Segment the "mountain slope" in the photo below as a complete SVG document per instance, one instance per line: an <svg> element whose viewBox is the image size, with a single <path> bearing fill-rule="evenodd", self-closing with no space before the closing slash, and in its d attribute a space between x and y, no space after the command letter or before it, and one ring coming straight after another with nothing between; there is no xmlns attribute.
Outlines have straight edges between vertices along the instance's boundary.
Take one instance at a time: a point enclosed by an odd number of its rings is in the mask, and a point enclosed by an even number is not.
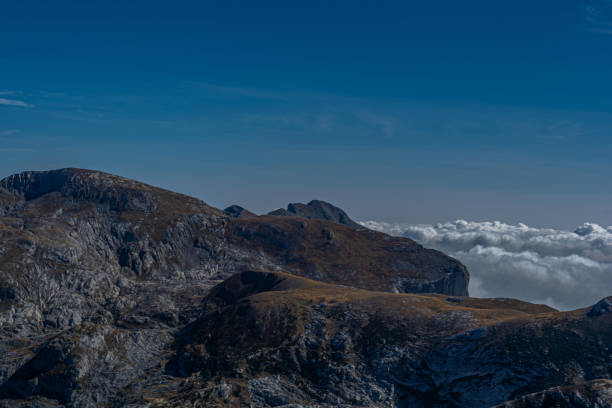
<svg viewBox="0 0 612 408"><path fill-rule="evenodd" d="M63 169L49 172L28 172L8 177L0 182L5 242L0 265L9 270L20 264L22 268L35 258L39 267L52 261L55 270L69 269L75 264L93 269L103 269L128 276L172 279L186 275L198 278L222 278L245 268L269 268L333 282L375 289L398 291L424 291L463 295L467 294L468 274L461 264L439 252L425 249L410 239L395 238L365 230L355 232L333 222L274 217L255 217L235 218L196 199L116 176L88 170ZM381 274L386 283L380 283L372 274ZM28 253L12 250L28 246ZM358 256L366 250L368 256Z"/></svg>
<svg viewBox="0 0 612 408"><path fill-rule="evenodd" d="M101 292L112 292L110 281L123 277L157 279L209 281L208 285L245 268L270 268L350 285L368 287L376 282L377 288L402 291L437 291L455 294L466 294L468 276L465 268L456 261L437 252L423 249L412 241L394 239L387 245L386 236L364 232L359 236L360 247L380 247L382 252L370 251L368 260L350 258L350 253L361 253L350 240L342 240L348 233L336 224L315 221L297 222L272 218L257 218L250 220L236 220L196 199L103 173L74 168L47 172L28 172L6 178L0 182L2 218L2 247L0 251L0 286L20 297L29 297L21 288L32 286L33 281L43 281L48 286L60 286L48 279L65 280L67 274L77 286L81 280L93 281L88 277L103 269L107 279ZM371 274L380 274L387 277L384 288ZM433 262L424 263L419 260L425 256Z"/></svg>
<svg viewBox="0 0 612 408"><path fill-rule="evenodd" d="M212 289L198 305L198 317L179 331L171 332L150 321L132 322L132 326L89 322L53 336L33 350L0 389L0 396L11 402L49 400L74 406L104 406L207 407L248 406L265 407L298 404L302 406L387 407L486 407L541 389L599 377L609 378L612 366L607 350L600 345L612 342L611 313L589 317L588 309L563 314L545 306L508 299L475 299L429 294L394 294L338 286L281 273L248 271L236 274Z"/></svg>
<svg viewBox="0 0 612 408"><path fill-rule="evenodd" d="M109 174L89 170L63 169L46 172L26 172L0 180L0 390L6 399L39 396L72 406L99 406L137 378L154 372L174 338L174 332L194 321L201 314L200 302L211 287L236 273L250 269L266 269L349 286L396 292L417 291L466 295L469 276L463 264L439 252L426 249L408 239L392 237L365 229L359 230L330 221L295 217L253 216L235 218L196 199Z"/></svg>
<svg viewBox="0 0 612 408"><path fill-rule="evenodd" d="M236 275L214 288L204 300L201 317L179 334L174 344L174 356L164 368L168 374L189 379L189 385L182 387L145 387L141 396L130 401L142 403L156 399L160 406L173 406L173 398L187 399L196 392L208 406L254 406L263 407L294 404L305 406L430 407L488 407L538 390L599 378L611 378L612 364L607 346L612 344L612 314L591 315L587 309L570 312L557 312L550 308L509 299L473 299L421 294L393 294L340 287L285 274L250 271ZM228 392L219 394L220 387Z"/></svg>

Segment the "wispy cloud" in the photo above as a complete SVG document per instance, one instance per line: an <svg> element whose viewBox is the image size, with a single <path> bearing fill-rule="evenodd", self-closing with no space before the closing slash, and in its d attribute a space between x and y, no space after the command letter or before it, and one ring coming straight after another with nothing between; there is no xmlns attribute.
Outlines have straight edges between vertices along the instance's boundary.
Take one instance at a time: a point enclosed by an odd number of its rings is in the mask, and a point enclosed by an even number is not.
<svg viewBox="0 0 612 408"><path fill-rule="evenodd" d="M39 150L31 148L0 148L0 152L3 153L14 153L18 152L23 153L29 153L38 152Z"/></svg>
<svg viewBox="0 0 612 408"><path fill-rule="evenodd" d="M363 110L356 113L357 118L362 122L367 125L374 127L380 135L387 137L392 137L396 132L397 125L396 120L392 117L380 114L374 113L370 111Z"/></svg>
<svg viewBox="0 0 612 408"><path fill-rule="evenodd" d="M193 81L182 81L182 87L192 90L200 90L204 92L221 96L239 98L248 98L265 100L288 101L293 100L302 101L306 100L313 101L334 102L334 103L363 101L367 99L353 96L348 96L315 90L277 89L273 90L269 89L245 87L241 86L233 86Z"/></svg>
<svg viewBox="0 0 612 408"><path fill-rule="evenodd" d="M588 25L587 30L592 33L601 34L608 34L612 35L612 1L608 0L590 0L581 4L582 14L583 19Z"/></svg>
<svg viewBox="0 0 612 408"><path fill-rule="evenodd" d="M8 99L4 98L0 98L0 105L11 106L19 107L30 108L34 107L34 105L20 100Z"/></svg>
<svg viewBox="0 0 612 408"><path fill-rule="evenodd" d="M227 86L198 82L187 82L188 85L192 87L198 87L204 90L215 93L239 97L243 97L259 99L266 99L283 100L287 99L288 95L283 93L245 87Z"/></svg>
<svg viewBox="0 0 612 408"><path fill-rule="evenodd" d="M592 28L588 30L593 33L604 34L608 34L612 35L612 27L610 28Z"/></svg>
<svg viewBox="0 0 612 408"><path fill-rule="evenodd" d="M0 131L0 137L4 137L13 135L18 133L21 131L18 129L8 129Z"/></svg>

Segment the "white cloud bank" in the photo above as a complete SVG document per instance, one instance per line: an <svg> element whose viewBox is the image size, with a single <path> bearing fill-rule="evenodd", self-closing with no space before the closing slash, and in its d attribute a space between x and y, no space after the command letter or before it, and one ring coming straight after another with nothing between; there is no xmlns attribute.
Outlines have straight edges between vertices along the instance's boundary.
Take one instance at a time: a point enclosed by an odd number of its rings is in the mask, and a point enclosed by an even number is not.
<svg viewBox="0 0 612 408"><path fill-rule="evenodd" d="M462 261L471 273L469 292L472 297L512 297L538 303L545 303L553 307L565 310L588 306L607 296L612 295L612 227L605 228L593 223L585 223L573 232L553 229L533 228L523 224L511 225L498 222L472 222L459 220L452 222L430 225L391 224L373 221L361 222L364 226L394 235L410 237L427 247L436 248Z"/></svg>

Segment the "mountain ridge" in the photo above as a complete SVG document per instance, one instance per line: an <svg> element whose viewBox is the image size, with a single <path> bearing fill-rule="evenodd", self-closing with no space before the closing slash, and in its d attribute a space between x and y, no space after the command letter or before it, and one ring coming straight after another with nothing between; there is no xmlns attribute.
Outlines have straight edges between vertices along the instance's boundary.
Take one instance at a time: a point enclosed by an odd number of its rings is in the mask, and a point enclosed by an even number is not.
<svg viewBox="0 0 612 408"><path fill-rule="evenodd" d="M351 279L347 267L354 276L359 271L396 276L396 282L389 285L387 290L408 291L446 291L450 294L466 294L469 275L459 262L436 251L424 249L409 239L390 238L378 233L363 231L353 234L340 225L317 219L302 221L262 216L235 218L197 199L110 174L87 170L69 168L44 172L26 172L4 178L0 183L13 207L5 205L5 214L21 216L34 216L39 220L47 219L57 229L69 229L73 227L59 224L62 219L74 225L85 217L90 220L99 218L104 226L97 222L88 230L104 227L116 242L109 250L114 252L120 267L129 269L139 276L148 274L167 275L177 268L187 270L202 265L206 274L214 274L213 258L232 256L229 252L254 260L261 249L267 249L268 257L260 258L261 266L269 267L290 264L293 272L315 278L333 273L339 283L351 284ZM350 249L358 244L369 248L372 242L389 253L378 260L374 255L366 262L360 261L359 252ZM343 256L344 265L333 261L338 251L355 254ZM95 246L95 238L89 230L85 241ZM374 284L374 279L367 279L353 284ZM421 255L431 258L431 262L424 263L418 259ZM109 237L101 237L98 241L109 242ZM441 265L428 269L428 264ZM107 251L103 256L114 258ZM229 247L232 242L239 247ZM246 266L250 261L240 261Z"/></svg>
<svg viewBox="0 0 612 408"><path fill-rule="evenodd" d="M235 207L221 211L197 199L110 174L75 168L44 172L26 172L0 180L0 406L43 407L120 407L275 406L294 404L298 406L395 407L487 407L534 392L579 381L611 377L612 364L601 344L612 344L612 314L608 297L588 309L564 312L511 299L475 299L466 297L469 275L464 265L440 252L424 248L414 241L340 223L328 215L258 216Z"/></svg>

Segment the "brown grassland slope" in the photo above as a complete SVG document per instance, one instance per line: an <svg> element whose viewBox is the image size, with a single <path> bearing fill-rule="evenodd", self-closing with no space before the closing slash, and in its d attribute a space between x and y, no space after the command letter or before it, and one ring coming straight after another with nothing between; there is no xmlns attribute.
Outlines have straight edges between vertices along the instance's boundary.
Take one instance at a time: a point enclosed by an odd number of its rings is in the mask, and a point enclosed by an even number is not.
<svg viewBox="0 0 612 408"><path fill-rule="evenodd" d="M268 406L287 404L324 405L346 404L350 406L488 407L519 396L554 386L565 385L597 378L609 378L612 368L608 345L612 344L612 314L589 316L588 311L558 312L546 306L507 299L475 299L428 294L392 294L336 286L284 274L261 272L244 272L231 278L214 288L204 300L202 316L179 335L175 344L176 354L166 367L167 372L193 379L210 404ZM215 393L219 386L228 390L226 397L218 399ZM188 387L176 395L189 395L194 390Z"/></svg>

